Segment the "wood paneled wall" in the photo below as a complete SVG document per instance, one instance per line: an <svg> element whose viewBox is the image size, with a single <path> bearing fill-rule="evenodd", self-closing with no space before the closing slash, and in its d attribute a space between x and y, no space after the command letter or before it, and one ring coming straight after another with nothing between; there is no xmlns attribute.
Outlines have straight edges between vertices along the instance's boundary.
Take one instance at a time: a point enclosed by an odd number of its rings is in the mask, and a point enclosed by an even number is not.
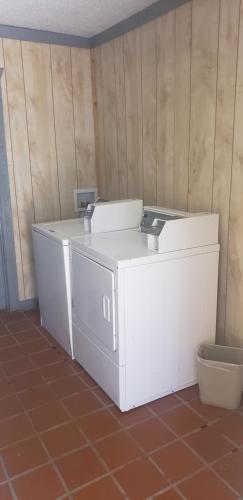
<svg viewBox="0 0 243 500"><path fill-rule="evenodd" d="M6 141L13 217L19 292L20 300L36 297L31 238L31 223L70 218L75 216L74 209L73 190L78 187L82 188L96 186L96 175L91 70L90 50L4 39L0 40L0 67L5 69L1 82L3 99Z"/></svg>
<svg viewBox="0 0 243 500"><path fill-rule="evenodd" d="M243 3L238 0L192 0L179 8L143 26L93 50L92 57L96 86L95 111L96 145L99 188L101 195L110 198L130 196L141 196L146 204L155 204L193 211L212 210L220 213L220 262L217 329L219 340L235 345L243 345L243 141L242 137L243 123Z"/></svg>

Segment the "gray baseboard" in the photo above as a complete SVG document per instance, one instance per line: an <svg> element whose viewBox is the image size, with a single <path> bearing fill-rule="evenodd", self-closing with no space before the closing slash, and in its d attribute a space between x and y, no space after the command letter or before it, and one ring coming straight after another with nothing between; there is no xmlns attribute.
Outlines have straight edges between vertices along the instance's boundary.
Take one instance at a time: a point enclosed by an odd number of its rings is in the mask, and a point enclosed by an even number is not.
<svg viewBox="0 0 243 500"><path fill-rule="evenodd" d="M18 304L18 309L21 310L29 310L38 308L38 299L36 298L32 298L34 299L23 300L25 301L19 301Z"/></svg>

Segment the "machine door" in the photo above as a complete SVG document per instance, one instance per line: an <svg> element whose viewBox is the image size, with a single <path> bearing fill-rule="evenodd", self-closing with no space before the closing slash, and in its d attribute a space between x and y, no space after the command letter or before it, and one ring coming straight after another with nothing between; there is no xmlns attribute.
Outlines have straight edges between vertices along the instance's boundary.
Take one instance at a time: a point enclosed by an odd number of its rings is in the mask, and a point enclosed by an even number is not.
<svg viewBox="0 0 243 500"><path fill-rule="evenodd" d="M115 306L114 281L114 275L112 271L73 251L72 257L73 281L73 319L77 327L84 332L86 336L98 339L101 344L103 344L112 351L116 350Z"/></svg>

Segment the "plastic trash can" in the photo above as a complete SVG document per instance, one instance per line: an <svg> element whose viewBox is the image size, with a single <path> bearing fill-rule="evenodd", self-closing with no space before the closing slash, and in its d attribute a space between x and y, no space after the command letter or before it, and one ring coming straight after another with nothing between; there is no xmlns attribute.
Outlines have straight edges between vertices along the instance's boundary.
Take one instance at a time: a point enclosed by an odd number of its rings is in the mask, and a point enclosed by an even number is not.
<svg viewBox="0 0 243 500"><path fill-rule="evenodd" d="M199 348L197 359L198 369L198 375L200 398L203 403L228 409L237 409L240 405L243 388L243 349L225 346L210 344L202 344Z"/></svg>

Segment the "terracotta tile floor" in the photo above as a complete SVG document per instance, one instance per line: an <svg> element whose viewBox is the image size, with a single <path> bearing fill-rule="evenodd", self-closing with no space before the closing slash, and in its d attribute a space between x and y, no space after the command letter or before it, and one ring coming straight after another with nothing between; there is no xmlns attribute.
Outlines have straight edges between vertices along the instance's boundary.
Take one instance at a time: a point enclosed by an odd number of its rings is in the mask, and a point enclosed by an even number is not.
<svg viewBox="0 0 243 500"><path fill-rule="evenodd" d="M146 499L169 500L224 500L243 499L243 405L239 411L232 412L203 405L199 399L197 385L126 413L121 413L83 369L67 355L40 325L38 311L12 313L0 313L0 500L50 500L54 499L95 500L142 500Z"/></svg>

